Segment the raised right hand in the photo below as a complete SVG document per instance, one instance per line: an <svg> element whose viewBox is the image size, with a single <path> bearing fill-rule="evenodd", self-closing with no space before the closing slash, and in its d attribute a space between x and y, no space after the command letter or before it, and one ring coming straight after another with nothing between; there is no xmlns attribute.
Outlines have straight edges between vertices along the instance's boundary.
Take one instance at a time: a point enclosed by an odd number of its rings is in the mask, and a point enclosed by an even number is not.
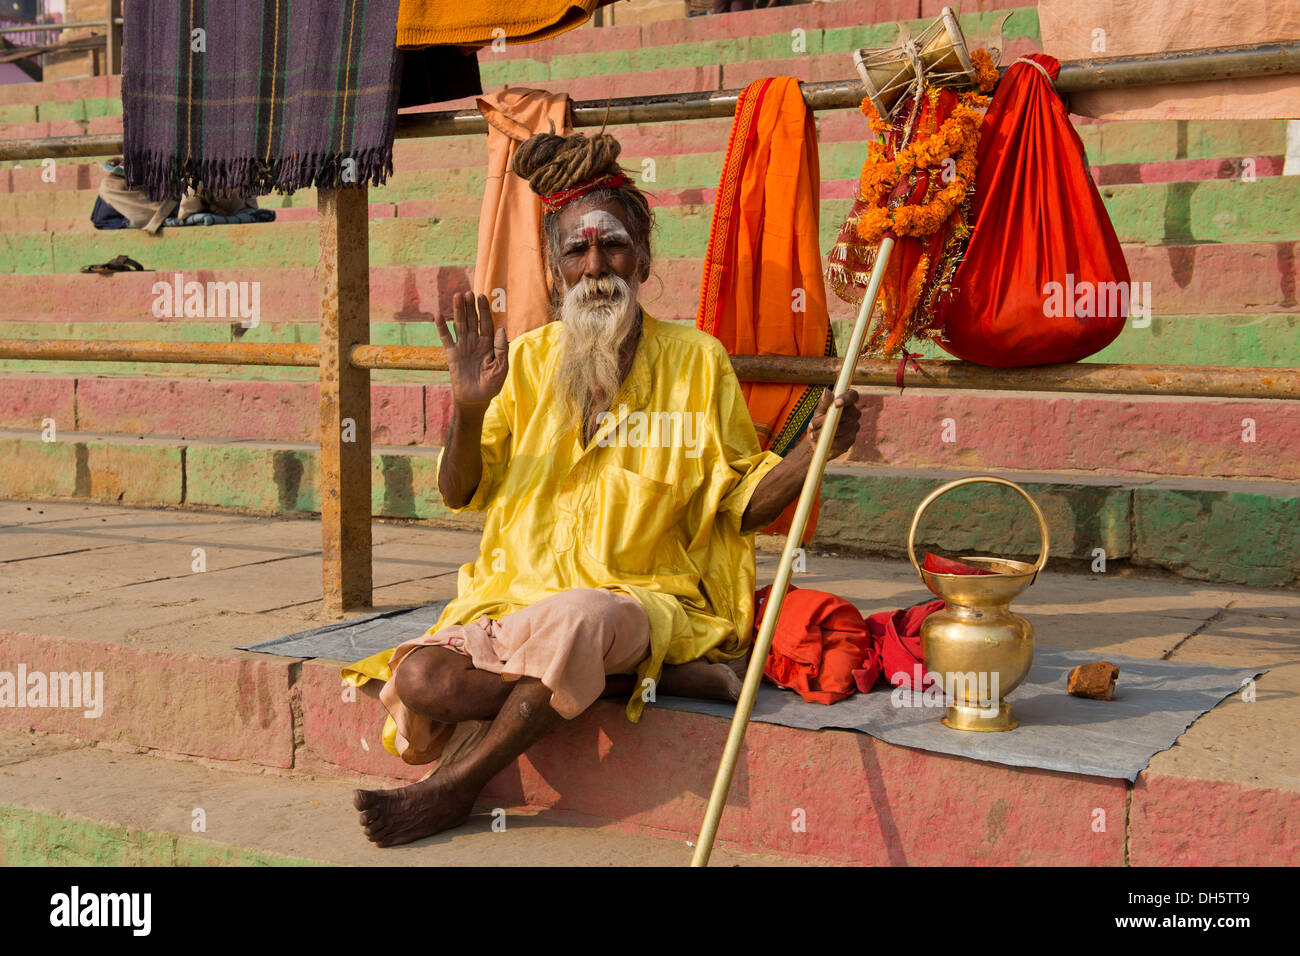
<svg viewBox="0 0 1300 956"><path fill-rule="evenodd" d="M494 329L487 296L479 295L476 302L473 293L456 293L452 299L455 334L454 340L445 319L440 315L435 317L448 363L454 403L461 408L483 410L503 387L508 369L508 344L505 328Z"/></svg>

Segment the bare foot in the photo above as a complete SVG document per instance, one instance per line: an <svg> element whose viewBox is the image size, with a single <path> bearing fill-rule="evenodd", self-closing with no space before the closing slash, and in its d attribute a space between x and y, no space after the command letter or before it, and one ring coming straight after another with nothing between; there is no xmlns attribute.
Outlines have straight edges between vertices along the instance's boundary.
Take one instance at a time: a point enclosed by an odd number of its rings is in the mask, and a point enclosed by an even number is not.
<svg viewBox="0 0 1300 956"><path fill-rule="evenodd" d="M379 790L355 790L353 804L360 813L360 821L367 838L379 847L387 847L411 842L463 824L470 816L477 794L454 781L451 774L435 773L421 781L402 788Z"/></svg>
<svg viewBox="0 0 1300 956"><path fill-rule="evenodd" d="M745 659L727 663L713 663L702 659L684 664L665 666L657 689L665 695L733 701L738 700L742 686L746 663Z"/></svg>

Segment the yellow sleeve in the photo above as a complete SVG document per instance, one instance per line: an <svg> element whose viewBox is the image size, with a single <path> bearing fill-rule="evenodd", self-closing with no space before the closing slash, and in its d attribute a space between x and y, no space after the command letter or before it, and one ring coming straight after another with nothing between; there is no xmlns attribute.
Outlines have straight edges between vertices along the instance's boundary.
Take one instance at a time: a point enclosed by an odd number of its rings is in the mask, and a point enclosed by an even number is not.
<svg viewBox="0 0 1300 956"><path fill-rule="evenodd" d="M782 460L780 456L761 449L754 427L730 361L726 360L720 370L717 389L722 451L728 469L734 477L734 483L720 501L718 511L732 514L738 522L742 518L752 496L764 477Z"/></svg>
<svg viewBox="0 0 1300 956"><path fill-rule="evenodd" d="M462 507L453 507L443 498L444 505L453 513L469 511L484 512L504 480L510 456L512 428L511 417L514 406L512 381L514 370L513 363L501 392L492 399L484 418L480 448L482 459L482 471L479 483L471 499ZM435 474L440 472L443 456L448 449L445 445L439 454Z"/></svg>

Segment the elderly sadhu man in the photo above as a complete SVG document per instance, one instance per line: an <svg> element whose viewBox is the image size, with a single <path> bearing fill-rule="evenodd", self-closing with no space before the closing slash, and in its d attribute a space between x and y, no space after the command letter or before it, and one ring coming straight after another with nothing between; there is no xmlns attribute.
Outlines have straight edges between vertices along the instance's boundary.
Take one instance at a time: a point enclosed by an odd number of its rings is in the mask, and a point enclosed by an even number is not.
<svg viewBox="0 0 1300 956"><path fill-rule="evenodd" d="M638 291L650 274L652 217L646 198L616 165L619 143L610 135L540 135L521 143L512 168L544 198L543 231L559 304L554 321L507 342L504 329L494 330L486 297L456 296L452 330L439 318L455 408L438 469L438 489L448 508L486 513L479 557L459 570L458 593L428 634L344 670L349 681L385 680L379 696L390 713L384 744L409 763L438 762L425 780L399 789L356 792L354 802L367 838L382 847L408 842L464 823L484 785L534 743L603 696L630 697L627 713L634 722L657 693L736 699L741 681L728 662L742 661L752 640L755 578L754 532L773 522L800 492L830 397L827 392L806 436L784 459L761 450L728 355L718 340L691 327L654 320L638 305ZM844 409L831 454L847 451L858 428L857 394L851 390L836 400Z"/></svg>

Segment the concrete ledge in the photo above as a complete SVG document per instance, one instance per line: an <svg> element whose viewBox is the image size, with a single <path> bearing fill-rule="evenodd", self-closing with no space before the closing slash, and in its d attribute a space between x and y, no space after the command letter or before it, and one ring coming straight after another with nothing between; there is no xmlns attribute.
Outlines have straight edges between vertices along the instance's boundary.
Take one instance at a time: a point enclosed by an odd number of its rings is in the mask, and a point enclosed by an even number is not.
<svg viewBox="0 0 1300 956"><path fill-rule="evenodd" d="M1131 794L1125 781L1002 766L889 745L847 730L812 732L755 722L751 725L718 840L735 850L862 865L1284 865L1300 847L1300 793L1144 772ZM370 693L344 694L335 662L306 661L296 682L281 681L275 719L230 724L242 705L225 691L246 678L218 659L140 651L115 645L6 633L0 639L6 662L15 651L50 668L100 666L111 675L144 675L137 687L171 682L171 695L145 689L144 697L190 702L182 717L132 700L131 732L116 733L111 707L88 734L89 721L5 721L5 729L65 732L80 738L265 766L265 754L249 753L248 737L279 738L278 752L293 751L295 732L288 719L290 697L301 697L302 720L295 759L269 765L329 776L368 774L388 780L419 780L426 768L403 765L378 743L384 711ZM490 783L481 803L546 811L564 818L693 840L698 828L729 723L723 719L650 707L639 726L628 723L618 702L602 701L540 743ZM197 840L190 845L159 833L108 831L86 822L19 814L0 829L1 861L31 864L41 843L65 847L57 861L112 865L291 862ZM204 738L178 739L176 729L186 723L208 728ZM264 680L240 696L269 702ZM290 662L271 661L270 672L290 673ZM58 713L8 710L9 716Z"/></svg>
<svg viewBox="0 0 1300 956"><path fill-rule="evenodd" d="M1140 777L1132 792L1129 864L1137 866L1295 866L1300 849L1300 795L1295 792L1147 773ZM1241 851L1244 847L1252 848L1244 859Z"/></svg>
<svg viewBox="0 0 1300 956"><path fill-rule="evenodd" d="M42 707L0 707L0 727L12 730L36 729L92 740L160 749L185 754L285 768L293 766L293 722L290 697L292 662L282 658L221 659L182 653L161 652L103 642L3 630L0 635L0 668L13 674L21 664L28 673L69 672L102 674L101 715L88 717L84 708Z"/></svg>
<svg viewBox="0 0 1300 956"><path fill-rule="evenodd" d="M340 816L328 825L357 837L346 808L349 785L388 785L424 775L381 749L382 711L371 684L355 693L343 689L338 662L251 655L233 647L333 621L320 606L319 528L314 521L240 517L220 512L1 501L0 670L100 672L105 692L99 718L68 707L0 707L0 776L6 804L142 830L187 835L192 807L208 808L208 839L298 858L318 858L322 822L295 831L291 843L276 842L288 805L298 813L328 801L305 787L328 790ZM1277 862L1296 855L1299 788L1294 776L1295 653L1300 591L1204 586L1110 567L1106 574L1072 574L1053 566L1020 603L1043 643L1096 655L1128 654L1268 669L1256 693L1235 695L1194 723L1171 749L1155 755L1136 790L1123 781L1007 767L894 746L848 731L812 732L757 723L752 725L721 834L725 845L812 860L860 863L1200 864ZM638 726L627 723L621 701L610 700L565 725L492 781L483 799L487 807L524 807L585 826L669 835L678 849L695 836L729 721L652 706ZM379 522L375 525L375 610L422 604L455 593L457 566L478 551L477 535ZM812 549L797 584L843 595L865 612L910 605L923 593L910 566L900 561L843 559ZM66 735L60 747L93 751L78 774L40 767L23 741L10 747L7 736L33 730ZM173 781L171 756L209 762L210 778ZM262 808L253 831L236 812L246 799ZM206 549L206 574L191 565L195 544ZM774 556L759 554L760 581L771 575ZM274 777L297 791L263 790L261 781Z"/></svg>

